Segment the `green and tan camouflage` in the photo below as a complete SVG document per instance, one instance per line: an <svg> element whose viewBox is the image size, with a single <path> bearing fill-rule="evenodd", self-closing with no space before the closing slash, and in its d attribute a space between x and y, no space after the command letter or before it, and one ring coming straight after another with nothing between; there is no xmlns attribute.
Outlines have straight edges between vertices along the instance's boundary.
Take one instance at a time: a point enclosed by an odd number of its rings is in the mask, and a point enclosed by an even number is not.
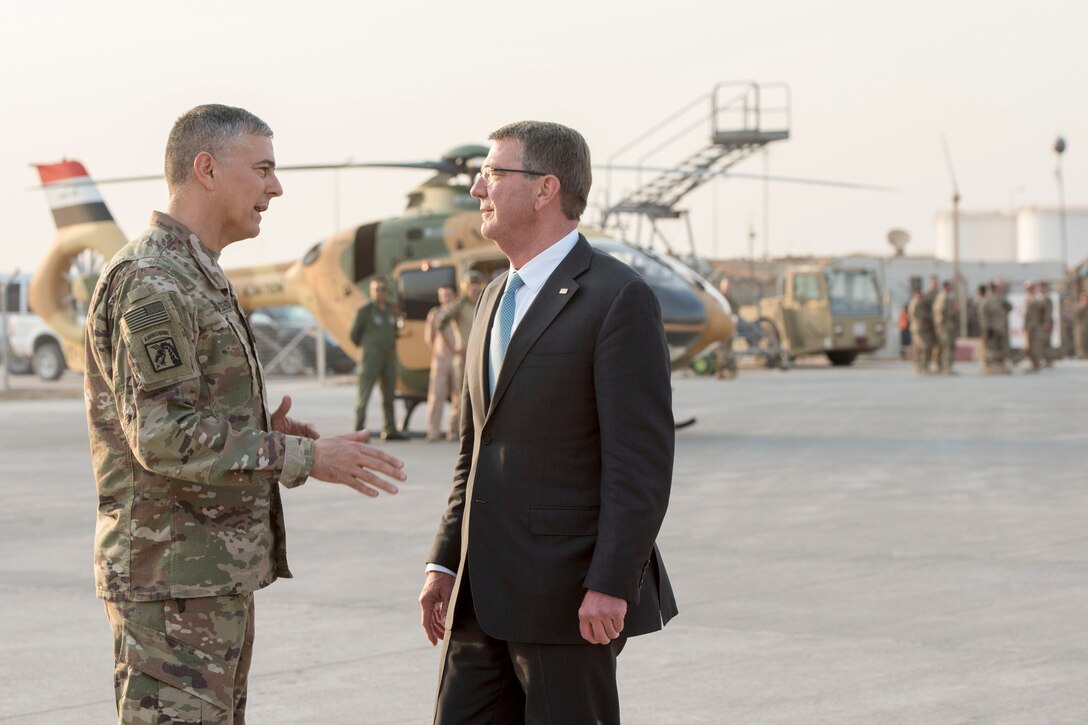
<svg viewBox="0 0 1088 725"><path fill-rule="evenodd" d="M146 602L106 601L106 612L113 638L115 659L114 683L119 722L129 725L158 725L162 723L201 723L205 725L230 725L242 722L247 698L247 678L251 661L254 630L253 619L253 595L248 593L232 596Z"/></svg>
<svg viewBox="0 0 1088 725"><path fill-rule="evenodd" d="M936 335L937 345L936 354L938 369L943 373L950 373L954 362L955 346L959 328L959 321L954 294L943 289L934 298L932 310L933 318L933 325Z"/></svg>
<svg viewBox="0 0 1088 725"><path fill-rule="evenodd" d="M98 280L87 319L85 391L93 466L100 498L94 552L97 595L102 599L139 601L231 595L255 591L290 573L287 563L282 506L277 482L292 488L306 481L313 462L313 440L272 431L264 381L249 327L234 290L212 254L192 232L166 214L155 213L148 230L116 255Z"/></svg>

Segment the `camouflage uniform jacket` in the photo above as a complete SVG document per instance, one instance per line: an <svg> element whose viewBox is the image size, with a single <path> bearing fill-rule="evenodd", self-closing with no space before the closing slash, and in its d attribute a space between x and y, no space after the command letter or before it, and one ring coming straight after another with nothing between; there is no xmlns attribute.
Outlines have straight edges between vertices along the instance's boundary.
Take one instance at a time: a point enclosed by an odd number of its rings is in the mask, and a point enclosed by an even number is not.
<svg viewBox="0 0 1088 725"><path fill-rule="evenodd" d="M165 214L154 213L149 230L118 253L103 272L94 293L87 319L85 391L93 466L99 499L94 551L97 596L104 599L141 601L230 595L253 591L291 574L287 566L282 507L277 481L291 487L304 483L313 463L313 440L272 432L264 382L249 328L234 291L216 259L187 228Z"/></svg>
<svg viewBox="0 0 1088 725"><path fill-rule="evenodd" d="M958 315L955 306L955 298L941 290L935 299L932 308L934 326L936 330L950 336L954 336L958 330Z"/></svg>

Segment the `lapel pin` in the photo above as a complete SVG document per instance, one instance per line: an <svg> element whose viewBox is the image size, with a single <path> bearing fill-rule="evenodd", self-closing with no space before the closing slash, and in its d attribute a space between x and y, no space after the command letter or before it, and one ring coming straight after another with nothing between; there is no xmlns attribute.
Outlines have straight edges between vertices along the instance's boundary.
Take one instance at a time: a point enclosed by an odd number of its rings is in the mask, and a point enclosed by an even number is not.
<svg viewBox="0 0 1088 725"><path fill-rule="evenodd" d="M567 294L568 290L568 288L564 287L559 290L559 294L563 295Z"/></svg>

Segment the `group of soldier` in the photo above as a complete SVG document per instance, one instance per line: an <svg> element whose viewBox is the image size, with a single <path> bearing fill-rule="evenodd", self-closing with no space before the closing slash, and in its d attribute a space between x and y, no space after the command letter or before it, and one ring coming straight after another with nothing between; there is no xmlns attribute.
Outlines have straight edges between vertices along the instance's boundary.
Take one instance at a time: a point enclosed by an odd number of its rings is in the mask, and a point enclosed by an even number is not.
<svg viewBox="0 0 1088 725"><path fill-rule="evenodd" d="M981 367L984 374L1009 374L1016 363L1025 358L1030 362L1029 371L1034 372L1051 366L1055 353L1049 343L1054 327L1054 311L1047 282L1027 282L1028 297L1024 314L1024 329L1026 348L1023 353L1011 349L1009 339L1009 314L1013 308L1007 298L1006 285L1003 280L995 280L987 285L980 285L974 304L979 334L986 348ZM956 299L952 282L948 281L938 284L938 276L931 275L926 292L915 290L907 309L915 360L919 374L953 374L956 341L960 328L961 309ZM1075 318L1078 357L1088 357L1088 294L1081 293Z"/></svg>
<svg viewBox="0 0 1088 725"><path fill-rule="evenodd" d="M428 388L428 416L427 441L456 440L459 427L459 398L464 377L464 350L474 315L476 303L484 287L484 277L478 272L470 271L462 281L463 294L458 296L453 285L444 285L438 289L439 305L430 310L425 320L424 337L432 352ZM380 385L383 415L382 439L389 441L407 440L407 436L397 429L394 416L395 389L397 372L396 340L402 323L400 307L389 300L386 279L375 277L370 284L370 300L358 309L351 332L351 340L362 349L362 366L358 381L358 392L355 415L355 430L366 428L366 409L374 387ZM443 408L448 399L450 403L449 423L444 435L442 431Z"/></svg>

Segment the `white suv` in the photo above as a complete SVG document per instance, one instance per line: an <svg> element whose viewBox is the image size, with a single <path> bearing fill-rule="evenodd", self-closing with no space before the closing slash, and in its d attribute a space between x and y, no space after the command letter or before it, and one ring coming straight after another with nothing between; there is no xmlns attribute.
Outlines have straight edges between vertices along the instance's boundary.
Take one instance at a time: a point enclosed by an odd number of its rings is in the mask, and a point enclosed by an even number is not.
<svg viewBox="0 0 1088 725"><path fill-rule="evenodd" d="M30 310L28 298L29 274L16 275L6 289L7 336L9 353L8 369L15 374L34 372L44 380L57 380L64 372L66 367L61 340L44 320ZM1 275L0 284L7 280L8 275Z"/></svg>

